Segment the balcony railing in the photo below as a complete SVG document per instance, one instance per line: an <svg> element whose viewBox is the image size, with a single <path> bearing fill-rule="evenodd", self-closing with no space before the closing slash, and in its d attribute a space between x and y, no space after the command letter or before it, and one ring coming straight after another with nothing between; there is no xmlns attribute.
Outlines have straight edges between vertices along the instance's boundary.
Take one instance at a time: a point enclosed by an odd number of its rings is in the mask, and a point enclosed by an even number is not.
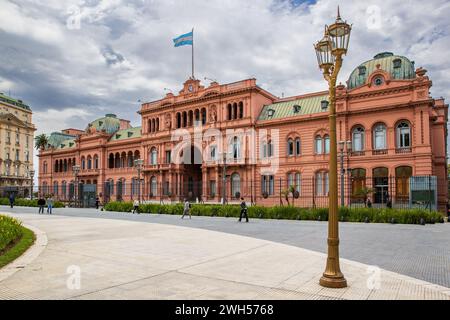
<svg viewBox="0 0 450 320"><path fill-rule="evenodd" d="M398 154L411 153L412 151L410 147L404 147L402 148L396 148L396 154Z"/></svg>
<svg viewBox="0 0 450 320"><path fill-rule="evenodd" d="M373 150L372 153L374 155L385 155L389 152L388 151L387 149L376 149L378 150Z"/></svg>
<svg viewBox="0 0 450 320"><path fill-rule="evenodd" d="M352 151L350 155L353 156L365 156L365 151Z"/></svg>

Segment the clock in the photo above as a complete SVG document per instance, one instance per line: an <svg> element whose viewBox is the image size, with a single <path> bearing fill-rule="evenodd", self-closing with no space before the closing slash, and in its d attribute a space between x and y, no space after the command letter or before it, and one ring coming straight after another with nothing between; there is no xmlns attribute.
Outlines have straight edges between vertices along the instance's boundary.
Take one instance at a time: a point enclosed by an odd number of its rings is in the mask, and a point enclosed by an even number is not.
<svg viewBox="0 0 450 320"><path fill-rule="evenodd" d="M188 91L191 92L193 92L194 89L192 84L191 83L188 87Z"/></svg>

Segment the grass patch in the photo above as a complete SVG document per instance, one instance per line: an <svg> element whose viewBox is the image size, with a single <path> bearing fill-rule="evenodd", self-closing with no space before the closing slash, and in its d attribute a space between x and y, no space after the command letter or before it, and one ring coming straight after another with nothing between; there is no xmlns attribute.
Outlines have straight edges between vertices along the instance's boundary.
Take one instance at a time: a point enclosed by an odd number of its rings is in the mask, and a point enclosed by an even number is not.
<svg viewBox="0 0 450 320"><path fill-rule="evenodd" d="M22 226L20 228L22 233L20 237L5 247L0 254L0 268L1 268L12 262L19 257L34 243L35 239L35 234L30 230Z"/></svg>

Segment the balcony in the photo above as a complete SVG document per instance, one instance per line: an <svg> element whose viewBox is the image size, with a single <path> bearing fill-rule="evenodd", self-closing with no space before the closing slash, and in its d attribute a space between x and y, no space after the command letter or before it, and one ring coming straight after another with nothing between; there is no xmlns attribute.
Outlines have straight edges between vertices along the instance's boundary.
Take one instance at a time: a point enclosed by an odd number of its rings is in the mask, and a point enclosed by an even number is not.
<svg viewBox="0 0 450 320"><path fill-rule="evenodd" d="M388 150L386 149L376 149L378 150L373 150L372 153L372 155L384 155L388 154Z"/></svg>
<svg viewBox="0 0 450 320"><path fill-rule="evenodd" d="M400 154L411 153L412 151L411 147L405 147L401 148L396 148L395 152L396 154Z"/></svg>
<svg viewBox="0 0 450 320"><path fill-rule="evenodd" d="M365 156L365 151L353 151L349 154L352 156L356 156L354 157L361 156Z"/></svg>
<svg viewBox="0 0 450 320"><path fill-rule="evenodd" d="M99 169L85 169L80 171L79 176L83 176L98 175L99 173Z"/></svg>

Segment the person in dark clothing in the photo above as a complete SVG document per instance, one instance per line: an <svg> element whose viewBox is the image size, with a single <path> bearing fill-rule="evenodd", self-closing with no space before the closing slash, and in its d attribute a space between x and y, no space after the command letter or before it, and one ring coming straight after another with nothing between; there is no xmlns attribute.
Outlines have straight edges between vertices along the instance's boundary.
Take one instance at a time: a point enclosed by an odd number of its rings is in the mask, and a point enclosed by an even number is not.
<svg viewBox="0 0 450 320"><path fill-rule="evenodd" d="M15 200L15 195L14 193L10 193L9 200L11 209L12 207L13 209Z"/></svg>
<svg viewBox="0 0 450 320"><path fill-rule="evenodd" d="M39 214L44 213L44 208L46 204L46 203L45 199L41 196L40 196L37 203L39 208Z"/></svg>
<svg viewBox="0 0 450 320"><path fill-rule="evenodd" d="M95 201L95 205L97 210L99 209L100 201L99 197L97 196Z"/></svg>
<svg viewBox="0 0 450 320"><path fill-rule="evenodd" d="M241 210L240 215L239 222L241 222L243 217L245 216L247 224L249 222L248 211L248 209L245 201L244 198L241 198L241 202L242 200L240 207L241 205Z"/></svg>
<svg viewBox="0 0 450 320"><path fill-rule="evenodd" d="M367 206L368 208L372 208L372 203L369 197L367 200Z"/></svg>

